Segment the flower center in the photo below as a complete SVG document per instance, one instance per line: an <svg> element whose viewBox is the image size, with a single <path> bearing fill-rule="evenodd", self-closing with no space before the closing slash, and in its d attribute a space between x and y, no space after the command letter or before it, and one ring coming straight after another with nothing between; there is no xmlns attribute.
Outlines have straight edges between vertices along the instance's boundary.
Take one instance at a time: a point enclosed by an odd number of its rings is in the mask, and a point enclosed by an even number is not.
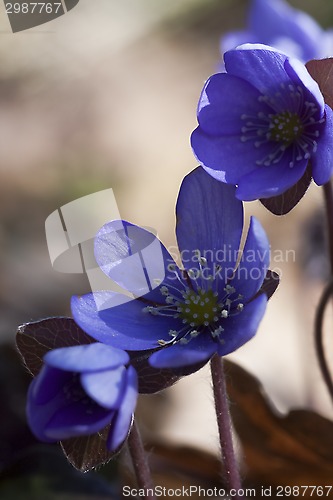
<svg viewBox="0 0 333 500"><path fill-rule="evenodd" d="M178 307L179 311L179 316L183 321L196 327L202 325L208 326L210 324L219 320L219 314L221 310L221 307L218 303L218 299L211 289L207 291L201 290L199 294L189 288L184 294L184 302L180 303Z"/></svg>
<svg viewBox="0 0 333 500"><path fill-rule="evenodd" d="M192 339L205 332L211 335L211 337L222 344L224 343L223 335L224 329L222 325L224 320L230 316L238 314L243 310L244 306L241 302L242 296L236 293L235 288L229 284L225 285L220 294L212 288L218 289L218 272L215 281L212 275L206 276L202 268L205 264L203 257L200 261L200 270L190 270L186 273L188 279L184 282L174 265L169 270L175 274L179 286L167 285L160 286L160 291L165 301L165 305L151 305L144 307L142 311L157 316L165 316L173 320L178 320L181 326L178 330L170 329L168 333L171 338L171 341L158 340L158 345L163 346L176 343L186 344ZM192 283L188 287L188 280Z"/></svg>
<svg viewBox="0 0 333 500"><path fill-rule="evenodd" d="M271 109L272 113L262 110L255 114L248 115L244 114L240 117L244 124L241 128L240 141L245 142L250 141L258 151L258 158L255 163L259 166L268 166L279 163L283 158L288 148L289 152L287 159L290 168L294 167L296 161L308 160L317 149L317 142L324 119L320 117L320 110L316 104L305 99L303 88L299 86L280 84L280 90L272 95L260 95L258 99L259 103L263 103ZM261 156L260 152L261 146L265 146L265 154Z"/></svg>
<svg viewBox="0 0 333 500"><path fill-rule="evenodd" d="M63 387L63 392L65 396L69 403L76 403L82 405L86 414L93 414L99 407L86 393L83 388L80 381L80 375L73 372L68 380Z"/></svg>
<svg viewBox="0 0 333 500"><path fill-rule="evenodd" d="M274 115L269 126L270 139L276 142L282 142L288 145L295 141L302 135L304 127L300 118L296 113L292 113L289 111L284 111L284 112Z"/></svg>

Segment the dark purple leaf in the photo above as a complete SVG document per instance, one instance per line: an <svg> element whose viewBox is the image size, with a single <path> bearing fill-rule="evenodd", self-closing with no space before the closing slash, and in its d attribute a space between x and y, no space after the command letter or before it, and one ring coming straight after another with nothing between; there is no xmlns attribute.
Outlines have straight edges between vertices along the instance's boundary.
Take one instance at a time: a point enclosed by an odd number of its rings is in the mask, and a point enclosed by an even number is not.
<svg viewBox="0 0 333 500"><path fill-rule="evenodd" d="M277 288L279 284L280 280L279 276L276 272L269 270L267 270L266 276L262 285L259 291L256 296L263 294L261 293L266 293L268 300L273 295Z"/></svg>
<svg viewBox="0 0 333 500"><path fill-rule="evenodd" d="M144 394L152 394L160 391L174 384L180 377L170 370L157 369L150 366L148 359L154 350L149 351L133 351L129 352L132 366L137 370L139 387L139 393Z"/></svg>
<svg viewBox="0 0 333 500"><path fill-rule="evenodd" d="M317 82L322 93L324 97L325 102L333 109L333 58L328 58L326 59L316 60L312 60L306 63L306 67L312 78Z"/></svg>
<svg viewBox="0 0 333 500"><path fill-rule="evenodd" d="M118 454L123 445L114 452L109 452L106 447L106 441L110 428L110 424L101 431L92 435L68 439L60 442L63 450L68 460L74 467L82 472L87 472L108 462Z"/></svg>
<svg viewBox="0 0 333 500"><path fill-rule="evenodd" d="M149 364L148 360L151 354L156 351L156 349L148 351L130 351L129 354L131 358L131 365L136 368L138 374L139 390L139 394L153 394L169 387L178 381L181 377L189 375L201 369L207 362L207 361L180 368L166 369L160 369L154 368Z"/></svg>
<svg viewBox="0 0 333 500"><path fill-rule="evenodd" d="M24 324L19 327L16 337L16 344L26 366L33 376L37 375L41 368L43 363L43 357L49 350L62 347L67 347L80 344L88 344L96 341L89 336L75 323L73 319L64 317L54 317L45 319L38 321Z"/></svg>
<svg viewBox="0 0 333 500"><path fill-rule="evenodd" d="M312 177L312 170L310 165L309 165L301 179L297 183L282 194L274 197L260 199L260 201L269 211L275 215L284 215L291 211L299 202L302 198L306 192L310 184Z"/></svg>

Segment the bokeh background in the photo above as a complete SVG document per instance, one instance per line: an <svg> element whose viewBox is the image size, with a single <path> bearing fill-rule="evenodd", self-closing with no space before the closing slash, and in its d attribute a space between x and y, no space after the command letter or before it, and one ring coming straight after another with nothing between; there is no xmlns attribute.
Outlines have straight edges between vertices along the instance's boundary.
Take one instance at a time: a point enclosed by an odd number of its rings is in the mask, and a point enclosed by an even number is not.
<svg viewBox="0 0 333 500"><path fill-rule="evenodd" d="M220 37L225 31L244 28L249 1L238 0L80 0L79 4L65 15L47 24L16 34L11 32L4 6L0 5L0 199L1 215L0 240L0 339L3 344L13 345L17 326L22 323L56 315L70 315L69 304L71 295L90 291L87 276L57 273L51 266L46 243L44 226L47 216L62 205L85 195L112 187L122 217L135 223L154 228L167 246L175 245L174 228L174 207L181 179L197 165L189 145L189 135L196 125L196 105L204 81L217 70L221 56L219 49ZM231 357L259 377L274 404L283 412L295 407L312 408L327 416L332 416L332 408L318 370L313 347L313 320L316 304L328 274L323 229L325 223L320 188L312 185L303 201L287 216L278 218L270 214L257 202L246 203L246 213L258 216L266 229L272 244L272 268L281 272L281 285L270 304L265 318L255 339ZM217 453L218 445L208 369L204 369L159 395L141 398L139 409L143 429L147 435ZM1 381L3 397L0 408L3 428L9 427L7 407L11 405L24 421L24 401L15 394L19 377L12 365L21 360L3 356ZM333 5L325 0L293 0L290 4L306 11L326 28L333 26ZM2 464L5 468L7 443L2 441ZM326 344L333 363L333 343L327 337ZM9 449L11 459L16 451Z"/></svg>

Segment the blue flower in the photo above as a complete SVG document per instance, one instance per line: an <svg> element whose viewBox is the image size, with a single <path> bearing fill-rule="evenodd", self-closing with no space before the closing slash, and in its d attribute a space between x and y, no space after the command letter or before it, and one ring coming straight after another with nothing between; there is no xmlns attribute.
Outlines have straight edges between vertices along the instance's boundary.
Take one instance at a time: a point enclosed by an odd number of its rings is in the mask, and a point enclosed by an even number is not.
<svg viewBox="0 0 333 500"><path fill-rule="evenodd" d="M247 44L225 53L226 73L215 74L206 82L200 98L198 109L198 128L193 132L191 140L194 153L201 164L210 175L223 182L237 186L236 195L239 199L248 201L260 198L269 198L283 193L296 183L303 175L311 160L313 180L319 185L326 183L332 175L333 163L333 114L331 108L324 104L324 100L317 84L311 77L303 64L267 46Z"/></svg>
<svg viewBox="0 0 333 500"><path fill-rule="evenodd" d="M332 55L333 49L333 31L331 30L325 32L316 22L313 18L301 11L290 7L284 0L252 0L248 16L247 29L243 31L231 32L222 37L221 44L222 53L244 43L261 43L272 46L305 62L309 61L310 59L328 57Z"/></svg>
<svg viewBox="0 0 333 500"><path fill-rule="evenodd" d="M101 268L111 279L136 296L134 300L113 292L96 292L80 297L72 297L72 313L77 324L90 335L99 341L126 350L152 350L149 363L156 368L187 369L187 373L194 371L208 361L215 352L222 356L237 349L254 336L265 311L267 300L265 293L260 293L266 275L269 258L269 242L259 222L253 217L242 254L239 249L243 226L243 207L241 202L235 198L235 188L218 182L199 167L183 179L176 207L177 223L176 232L183 268L179 268L168 251L153 234L126 221L117 221L106 224L95 239L95 256ZM146 294L147 282L150 290Z"/></svg>
<svg viewBox="0 0 333 500"><path fill-rule="evenodd" d="M28 422L32 431L39 440L47 442L53 442L74 437L90 435L100 431L111 423L106 445L111 452L119 448L126 438L130 428L137 397L137 375L133 367L126 365L130 359L126 352L98 343L93 343L88 345L80 345L50 350L44 357L44 365L29 387L27 407Z"/></svg>

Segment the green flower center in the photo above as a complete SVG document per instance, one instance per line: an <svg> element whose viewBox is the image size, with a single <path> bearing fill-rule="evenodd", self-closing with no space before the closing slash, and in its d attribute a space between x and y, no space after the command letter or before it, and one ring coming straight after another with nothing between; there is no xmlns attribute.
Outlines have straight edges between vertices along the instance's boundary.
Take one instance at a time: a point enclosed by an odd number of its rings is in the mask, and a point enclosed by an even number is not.
<svg viewBox="0 0 333 500"><path fill-rule="evenodd" d="M284 111L284 112L274 115L269 126L269 133L270 139L276 142L282 142L287 145L291 144L296 140L301 137L304 129L304 127L300 118L296 113L292 113L288 111Z"/></svg>
<svg viewBox="0 0 333 500"><path fill-rule="evenodd" d="M191 326L199 326L203 325L207 326L212 323L218 321L222 307L218 303L218 295L211 290L201 290L197 293L189 288L184 294L184 302L181 302L178 306L179 316L183 321L183 323L191 324Z"/></svg>

